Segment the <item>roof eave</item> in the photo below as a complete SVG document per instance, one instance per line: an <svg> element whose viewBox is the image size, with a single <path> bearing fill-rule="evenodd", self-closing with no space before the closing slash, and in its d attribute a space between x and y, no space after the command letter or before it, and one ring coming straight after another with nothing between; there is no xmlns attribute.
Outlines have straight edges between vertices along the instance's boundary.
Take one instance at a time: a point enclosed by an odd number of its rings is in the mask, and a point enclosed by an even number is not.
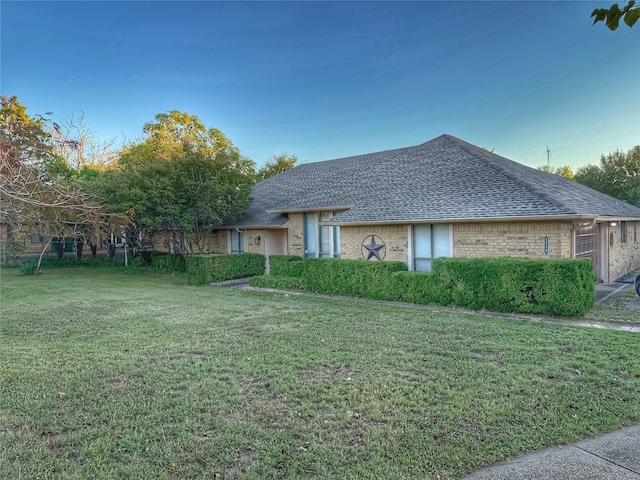
<svg viewBox="0 0 640 480"><path fill-rule="evenodd" d="M547 215L525 216L478 217L458 218L426 219L419 219L385 220L373 221L337 222L327 221L319 222L320 225L343 226L355 226L401 224L425 224L448 223L456 223L503 222L508 221L512 222L519 221L564 221L587 220L593 221L599 218L597 215L589 214L571 214L569 215Z"/></svg>
<svg viewBox="0 0 640 480"><path fill-rule="evenodd" d="M272 214L302 213L309 212L323 212L327 211L348 210L354 207L354 205L329 205L331 206L314 207L294 208L282 209L266 210L267 213Z"/></svg>

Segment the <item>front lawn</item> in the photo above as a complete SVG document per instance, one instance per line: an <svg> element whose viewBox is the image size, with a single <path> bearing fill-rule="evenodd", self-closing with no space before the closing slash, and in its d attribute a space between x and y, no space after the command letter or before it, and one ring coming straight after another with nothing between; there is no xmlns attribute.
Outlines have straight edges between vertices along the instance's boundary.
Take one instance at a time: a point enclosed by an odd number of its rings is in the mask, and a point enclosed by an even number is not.
<svg viewBox="0 0 640 480"><path fill-rule="evenodd" d="M180 279L115 273L96 269L50 269L40 276L23 276L16 270L2 270L0 289L0 478L133 479L330 478L456 479L487 464L545 446L565 443L640 421L640 334L547 324L371 303L224 288L185 286Z"/></svg>

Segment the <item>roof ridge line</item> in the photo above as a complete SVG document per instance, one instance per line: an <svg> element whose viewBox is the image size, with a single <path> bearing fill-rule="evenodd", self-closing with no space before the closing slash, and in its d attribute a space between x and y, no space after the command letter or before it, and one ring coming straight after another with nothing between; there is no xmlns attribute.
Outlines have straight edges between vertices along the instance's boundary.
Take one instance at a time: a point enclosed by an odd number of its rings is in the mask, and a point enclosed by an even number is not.
<svg viewBox="0 0 640 480"><path fill-rule="evenodd" d="M567 210L567 213L578 214L574 209L569 207L562 202L557 200L551 196L544 190L537 186L532 184L525 179L512 173L511 170L494 161L490 156L496 156L502 159L522 167L531 168L490 151L486 150L486 154L482 155L476 149L481 148L454 137L448 136L451 140L455 139L460 143L460 147L464 149L476 158L491 164L496 169L508 177L524 186L528 190L540 196L546 201L557 208ZM547 172L540 171L541 175Z"/></svg>

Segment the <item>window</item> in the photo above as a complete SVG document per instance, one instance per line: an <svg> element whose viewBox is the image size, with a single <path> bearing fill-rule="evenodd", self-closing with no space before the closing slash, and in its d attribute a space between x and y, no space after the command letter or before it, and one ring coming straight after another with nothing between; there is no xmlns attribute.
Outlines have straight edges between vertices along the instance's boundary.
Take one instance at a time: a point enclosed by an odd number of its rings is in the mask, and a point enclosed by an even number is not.
<svg viewBox="0 0 640 480"><path fill-rule="evenodd" d="M231 253L234 254L240 253L244 253L245 234L236 230L231 230Z"/></svg>
<svg viewBox="0 0 640 480"><path fill-rule="evenodd" d="M620 229L621 231L620 236L621 234L620 239L621 243L627 243L627 228L626 221L621 221L620 224Z"/></svg>
<svg viewBox="0 0 640 480"><path fill-rule="evenodd" d="M304 213L304 220L305 258L312 258L316 257L325 258L340 258L340 234L338 226L334 226L318 225L318 222L326 221L335 214L332 212L322 212L320 213Z"/></svg>
<svg viewBox="0 0 640 480"><path fill-rule="evenodd" d="M32 237L32 243L47 243L49 240L49 238L50 237L37 234L34 234Z"/></svg>
<svg viewBox="0 0 640 480"><path fill-rule="evenodd" d="M450 225L446 224L424 225L414 225L413 230L413 270L418 271L432 271L432 260L439 257L447 257L451 256L451 244Z"/></svg>

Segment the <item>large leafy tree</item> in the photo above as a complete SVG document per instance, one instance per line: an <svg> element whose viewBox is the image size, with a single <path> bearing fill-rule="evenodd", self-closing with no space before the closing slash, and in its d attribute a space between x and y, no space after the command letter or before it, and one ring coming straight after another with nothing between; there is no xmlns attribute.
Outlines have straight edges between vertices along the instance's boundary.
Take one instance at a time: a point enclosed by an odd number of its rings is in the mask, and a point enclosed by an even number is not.
<svg viewBox="0 0 640 480"><path fill-rule="evenodd" d="M142 236L148 236L159 230L167 232L171 239L170 249L175 252L202 253L207 239L215 229L239 219L249 205L251 186L255 175L253 162L241 156L236 146L218 129L206 128L197 117L184 112L172 111L156 115L155 122L146 123L143 130L146 135L142 141L126 147L118 163L119 168L104 172L95 183L104 200L114 209L134 209L137 228Z"/></svg>
<svg viewBox="0 0 640 480"><path fill-rule="evenodd" d="M617 151L601 156L599 165L590 164L577 170L574 177L577 182L640 207L640 146L635 146L627 152Z"/></svg>
<svg viewBox="0 0 640 480"><path fill-rule="evenodd" d="M20 104L15 97L1 97L0 122L0 218L26 234L36 233L51 237L71 237L81 240L90 239L101 231L111 231L126 223L126 216L108 214L103 206L90 202L73 186L65 182L57 182L46 169L47 161L55 155L51 135L45 128L47 121L42 117L32 117L26 113L26 107ZM50 123L55 131L59 128L56 124ZM42 252L48 248L48 243Z"/></svg>

